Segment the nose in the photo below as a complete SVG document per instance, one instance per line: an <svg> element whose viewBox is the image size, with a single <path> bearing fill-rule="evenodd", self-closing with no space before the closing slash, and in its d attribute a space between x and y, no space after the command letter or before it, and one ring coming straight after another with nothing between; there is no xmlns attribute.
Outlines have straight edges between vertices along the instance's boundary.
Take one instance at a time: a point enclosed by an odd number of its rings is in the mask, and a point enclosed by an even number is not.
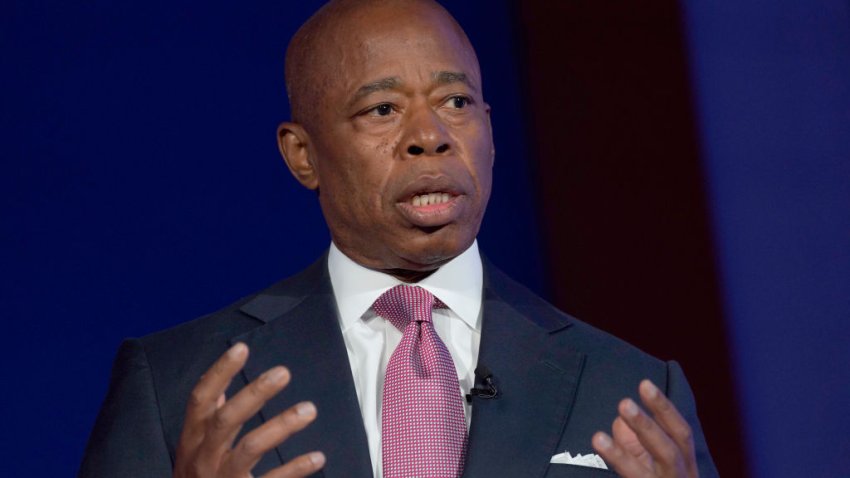
<svg viewBox="0 0 850 478"><path fill-rule="evenodd" d="M434 110L427 106L423 106L409 112L409 117L401 143L402 153L404 157L410 158L446 155L452 151L451 139L442 120Z"/></svg>

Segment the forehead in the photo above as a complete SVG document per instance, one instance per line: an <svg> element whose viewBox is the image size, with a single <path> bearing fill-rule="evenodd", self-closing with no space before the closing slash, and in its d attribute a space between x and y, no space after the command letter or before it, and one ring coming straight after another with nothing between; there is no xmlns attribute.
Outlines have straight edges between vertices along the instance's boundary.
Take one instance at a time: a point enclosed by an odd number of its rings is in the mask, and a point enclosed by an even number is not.
<svg viewBox="0 0 850 478"><path fill-rule="evenodd" d="M432 8L418 8L414 5L409 8L379 8L362 11L340 22L328 37L327 52L328 66L336 71L329 74L335 74L338 79L337 85L347 92L360 87L362 83L388 77L397 77L407 81L414 80L439 81L441 72L455 72L464 74L475 86L480 85L480 75L476 56L464 34L446 13Z"/></svg>

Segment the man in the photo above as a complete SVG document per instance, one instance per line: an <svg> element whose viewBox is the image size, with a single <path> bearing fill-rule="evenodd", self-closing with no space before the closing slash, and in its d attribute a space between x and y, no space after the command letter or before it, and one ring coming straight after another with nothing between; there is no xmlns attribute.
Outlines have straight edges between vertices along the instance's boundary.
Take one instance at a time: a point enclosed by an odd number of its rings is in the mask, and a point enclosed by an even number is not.
<svg viewBox="0 0 850 478"><path fill-rule="evenodd" d="M316 191L333 240L329 253L305 271L214 314L139 340L127 340L119 352L109 393L90 441L80 476L249 477L254 473L269 477L468 476L530 477L605 476L603 469L550 462L556 453L596 453L621 476L716 476L699 425L690 391L676 363L663 363L552 308L481 259L474 242L488 201L495 153L477 58L464 33L445 10L429 0L340 1L325 6L298 31L287 50L286 73L293 119L278 128L279 146L291 172L303 186ZM631 398L637 388L646 412ZM600 431L613 421L612 437Z"/></svg>

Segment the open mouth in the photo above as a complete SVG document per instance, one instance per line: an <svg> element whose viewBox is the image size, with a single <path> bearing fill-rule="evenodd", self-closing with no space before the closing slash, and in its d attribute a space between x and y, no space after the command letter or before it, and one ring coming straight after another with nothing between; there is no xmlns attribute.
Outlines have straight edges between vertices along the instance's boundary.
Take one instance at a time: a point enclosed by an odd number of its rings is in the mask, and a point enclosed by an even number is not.
<svg viewBox="0 0 850 478"><path fill-rule="evenodd" d="M431 193L427 193L413 196L410 200L410 204L415 207L434 205L449 203L454 195L446 192L435 192Z"/></svg>
<svg viewBox="0 0 850 478"><path fill-rule="evenodd" d="M409 199L398 202L397 206L410 223L421 228L430 228L445 225L455 220L463 195L447 191L434 191L413 194Z"/></svg>

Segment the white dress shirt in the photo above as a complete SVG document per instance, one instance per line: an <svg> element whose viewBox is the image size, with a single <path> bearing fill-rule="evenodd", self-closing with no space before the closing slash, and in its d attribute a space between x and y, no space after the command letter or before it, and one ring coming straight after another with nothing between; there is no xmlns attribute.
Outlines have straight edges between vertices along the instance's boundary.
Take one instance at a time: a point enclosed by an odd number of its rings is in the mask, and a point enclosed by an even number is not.
<svg viewBox="0 0 850 478"><path fill-rule="evenodd" d="M388 361L402 338L402 333L388 321L376 315L371 306L382 293L403 282L389 275L360 266L342 253L335 245L331 244L328 259L329 273L338 309L340 324L346 347L368 441L370 455L375 478L382 478L381 423L381 409L384 379ZM432 321L436 331L449 350L456 368L463 397L474 385L474 371L477 361L480 342L483 271L476 241L466 251L423 280L415 284L429 291L447 305L450 309L435 309L432 314ZM470 423L471 406L463 400L467 427Z"/></svg>

